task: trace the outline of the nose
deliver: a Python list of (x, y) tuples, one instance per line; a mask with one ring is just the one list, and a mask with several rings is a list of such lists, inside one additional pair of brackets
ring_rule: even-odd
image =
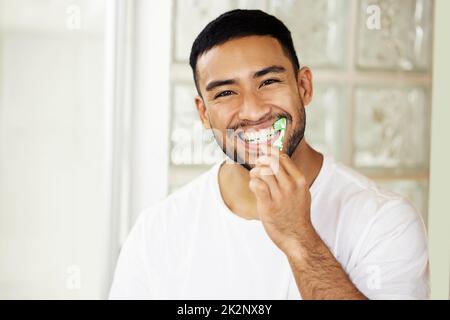
[(262, 102), (254, 92), (246, 93), (243, 99), (241, 107), (239, 111), (239, 116), (241, 120), (253, 121), (255, 122), (267, 116), (270, 112), (270, 106)]

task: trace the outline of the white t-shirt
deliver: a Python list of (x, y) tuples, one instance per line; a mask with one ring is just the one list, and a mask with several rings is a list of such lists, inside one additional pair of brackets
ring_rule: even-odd
[[(121, 251), (110, 293), (110, 299), (302, 299), (285, 255), (269, 238), (260, 220), (247, 220), (236, 215), (225, 205), (221, 196), (218, 182), (219, 162), (201, 176), (172, 194), (163, 201), (145, 210), (138, 218)], [(313, 225), (320, 236), (340, 263), (358, 289), (370, 299), (425, 299), (429, 297), (427, 240), (425, 228), (419, 213), (408, 201), (398, 195), (380, 190), (371, 180), (325, 156), (322, 167), (310, 190), (312, 198), (311, 217)]]

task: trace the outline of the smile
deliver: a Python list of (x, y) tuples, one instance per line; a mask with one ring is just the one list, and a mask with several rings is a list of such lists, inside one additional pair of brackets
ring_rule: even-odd
[(248, 145), (253, 147), (257, 147), (262, 144), (272, 144), (277, 141), (285, 127), (284, 128), (278, 125), (279, 121), (278, 120), (269, 126), (265, 127), (266, 128), (250, 129), (245, 131), (241, 131), (237, 133), (239, 139), (244, 142)]
[(278, 131), (274, 131), (273, 127), (268, 127), (270, 128), (263, 129), (256, 131), (241, 132), (238, 134), (239, 138), (247, 143), (252, 144), (259, 144), (266, 143), (271, 140), (275, 136)]

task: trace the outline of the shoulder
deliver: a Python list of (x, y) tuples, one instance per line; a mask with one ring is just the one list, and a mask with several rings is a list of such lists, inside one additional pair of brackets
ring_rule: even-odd
[(369, 222), (386, 215), (393, 219), (421, 219), (420, 214), (411, 202), (405, 197), (396, 193), (388, 191), (380, 187), (371, 179), (353, 169), (346, 166), (340, 163), (335, 163), (332, 178), (332, 184), (338, 187), (339, 198), (341, 199), (343, 208), (354, 209), (348, 211), (354, 214), (352, 217), (359, 216)]
[(396, 233), (408, 232), (404, 236), (405, 240), (408, 236), (412, 240), (424, 242), (425, 236), (425, 227), (420, 213), (414, 205), (406, 198), (398, 194), (380, 188), (373, 180), (350, 168), (340, 163), (333, 163), (329, 186), (335, 189), (334, 191), (330, 190), (330, 196), (334, 198), (332, 202), (337, 204), (339, 208), (338, 212), (339, 218), (339, 236), (342, 243), (353, 244), (352, 247), (358, 243), (370, 243), (384, 237), (395, 237)]

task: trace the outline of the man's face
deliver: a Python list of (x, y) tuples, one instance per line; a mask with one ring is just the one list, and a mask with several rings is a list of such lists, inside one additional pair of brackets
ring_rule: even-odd
[(273, 123), (281, 117), (285, 117), (287, 121), (286, 131), (283, 146), (284, 150), (290, 157), (304, 136), (305, 122), (304, 100), (309, 103), (310, 95), (305, 99), (305, 92), (303, 85), (306, 78), (307, 86), (311, 84), (310, 73), (307, 69), (308, 77), (302, 76), (303, 69), (299, 73), (297, 78), (292, 64), (277, 40), (268, 36), (250, 36), (229, 41), (208, 51), (199, 58), (197, 64), (197, 76), (198, 86), (203, 98), (196, 96), (196, 104), (200, 117), (205, 127), (212, 129), (216, 140), (228, 157), (241, 164), (249, 170), (254, 167), (255, 159), (262, 154), (266, 148), (273, 144), (280, 133), (275, 133), (271, 130)]

